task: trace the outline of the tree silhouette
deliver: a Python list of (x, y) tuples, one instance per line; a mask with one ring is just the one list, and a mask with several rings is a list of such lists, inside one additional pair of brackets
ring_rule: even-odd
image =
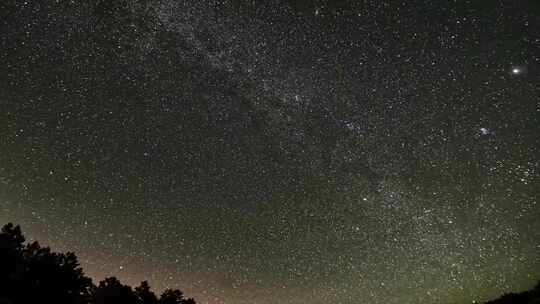
[(158, 303), (158, 299), (156, 295), (150, 290), (150, 287), (147, 281), (143, 281), (139, 286), (135, 288), (135, 294), (139, 300), (140, 304), (156, 304)]
[(189, 298), (185, 300), (184, 299), (184, 304), (196, 304), (195, 300), (193, 298)]
[(159, 302), (161, 304), (194, 304), (195, 302), (192, 298), (186, 299), (181, 291), (176, 289), (166, 289), (161, 296)]
[(74, 253), (52, 253), (49, 247), (42, 248), (37, 241), (24, 246), (25, 239), (19, 226), (7, 224), (2, 229), (0, 235), (0, 288), (0, 302), (15, 303), (26, 303), (43, 302), (70, 303), (77, 304), (88, 303), (92, 286), (91, 279), (85, 277)]
[(25, 240), (22, 234), (19, 226), (15, 226), (10, 223), (3, 227), (0, 232), (0, 303), (4, 302), (9, 303), (16, 298), (22, 286), (22, 281), (24, 273), (24, 265), (22, 255), (23, 244)]
[(76, 256), (73, 252), (63, 253), (53, 253), (49, 247), (42, 248), (37, 241), (26, 246), (23, 253), (26, 269), (23, 282), (25, 288), (35, 291), (28, 294), (28, 302), (41, 302), (44, 300), (62, 303), (88, 303), (90, 298), (91, 292), (93, 286), (90, 278), (84, 276), (84, 274)]
[(122, 284), (117, 278), (113, 277), (109, 277), (99, 283), (98, 287), (94, 291), (93, 303), (98, 304), (133, 304), (138, 303), (138, 299), (131, 287)]
[(195, 304), (194, 299), (186, 299), (181, 291), (169, 289), (164, 292), (160, 299), (152, 292), (148, 282), (144, 281), (134, 290), (129, 286), (122, 284), (116, 277), (110, 277), (100, 282), (97, 286), (93, 285), (92, 280), (85, 276), (76, 256), (73, 252), (61, 253), (54, 252), (48, 247), (43, 247), (36, 241), (25, 245), (25, 239), (19, 226), (15, 226), (11, 223), (4, 226), (0, 232), (0, 304), (56, 303), (77, 304), (155, 304), (168, 303)]
[(540, 304), (540, 280), (533, 289), (520, 293), (508, 293), (495, 300), (489, 301), (484, 304)]

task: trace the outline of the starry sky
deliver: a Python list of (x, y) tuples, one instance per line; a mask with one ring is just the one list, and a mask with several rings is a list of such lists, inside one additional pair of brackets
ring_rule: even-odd
[(271, 0), (265, 1), (105, 0), (3, 0), (0, 7), (0, 223), (20, 223), (26, 236), (60, 251), (75, 251), (88, 275), (96, 281), (112, 275), (133, 286), (146, 278), (157, 293), (168, 287), (179, 288), (202, 304), (429, 303), (468, 303), (496, 298), (505, 292), (530, 289), (540, 277), (539, 165), (540, 143), (540, 1), (450, 1), (335, 1)]

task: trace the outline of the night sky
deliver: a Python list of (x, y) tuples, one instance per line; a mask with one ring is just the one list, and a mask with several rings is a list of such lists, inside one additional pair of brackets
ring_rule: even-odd
[(88, 275), (96, 281), (112, 275), (133, 286), (146, 278), (158, 294), (166, 287), (179, 288), (202, 304), (285, 304), (360, 303), (387, 304), (470, 303), (499, 297), (503, 292), (527, 290), (540, 279), (540, 163), (540, 1), (501, 0), (485, 1), (304, 1), (288, 0), (241, 1), (128, 0), (124, 1), (72, 0), (2, 0), (0, 4), (0, 223), (20, 223), (26, 236), (59, 251), (75, 251)]

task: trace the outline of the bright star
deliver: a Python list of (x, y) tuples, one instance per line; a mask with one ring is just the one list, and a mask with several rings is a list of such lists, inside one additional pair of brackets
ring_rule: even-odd
[(523, 65), (515, 65), (517, 66), (513, 66), (510, 71), (510, 74), (516, 76), (524, 74), (528, 73), (527, 72), (527, 67)]
[(481, 135), (489, 135), (491, 132), (491, 130), (487, 128), (483, 127), (479, 129), (481, 130), (480, 131)]

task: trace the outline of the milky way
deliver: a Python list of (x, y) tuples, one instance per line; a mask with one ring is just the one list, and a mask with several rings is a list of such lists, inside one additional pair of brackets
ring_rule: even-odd
[(61, 251), (75, 251), (86, 271), (96, 281), (112, 275), (133, 286), (146, 278), (158, 293), (166, 287), (179, 288), (202, 303), (254, 304), (287, 303), (469, 303), (498, 297), (501, 293), (529, 289), (540, 277), (539, 135), (540, 131), (540, 6), (532, 1), (393, 2), (389, 1), (177, 1), (170, 0), (82, 1), (6, 1), (0, 3), (0, 223), (20, 223), (27, 236)]

